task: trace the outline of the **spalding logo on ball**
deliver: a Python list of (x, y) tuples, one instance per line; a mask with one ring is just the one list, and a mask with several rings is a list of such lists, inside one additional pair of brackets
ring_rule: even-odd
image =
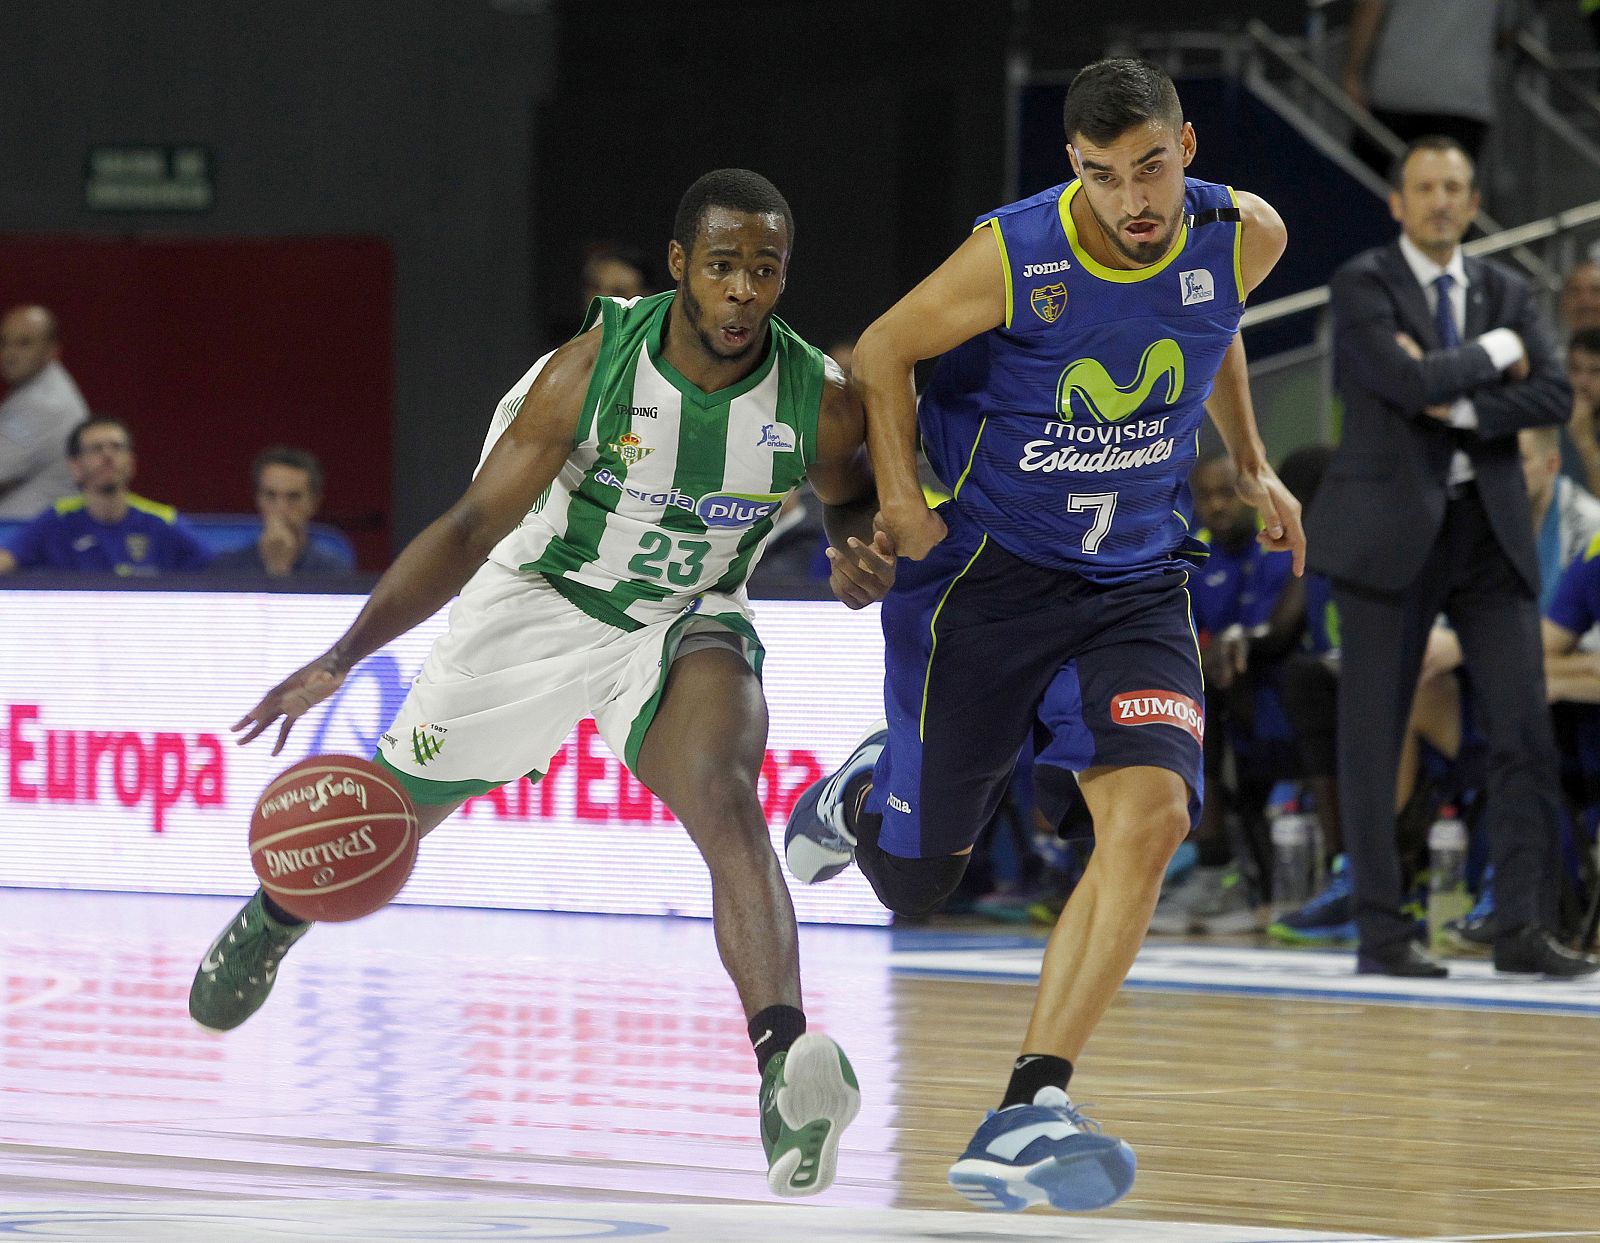
[(390, 901), (406, 882), (416, 859), (418, 836), (415, 811), (407, 793), (394, 775), (363, 758), (341, 755), (319, 755), (298, 762), (270, 783), (259, 798), (250, 826), (251, 862), (267, 893), (285, 909), (304, 920), (347, 921), (370, 914)]

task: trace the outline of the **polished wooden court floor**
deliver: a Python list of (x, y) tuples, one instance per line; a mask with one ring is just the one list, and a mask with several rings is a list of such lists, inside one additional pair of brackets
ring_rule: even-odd
[[(1121, 995), (1080, 1066), (1073, 1095), (1139, 1154), (1134, 1193), (1103, 1215), (979, 1214), (945, 1188), (943, 1173), (1001, 1087), (1032, 997), (1025, 982), (906, 970), (938, 938), (888, 930), (804, 928), (809, 1014), (849, 1050), (864, 1086), (863, 1114), (845, 1137), (836, 1187), (814, 1201), (778, 1206), (766, 1195), (756, 1123), (754, 1062), (705, 921), (397, 908), (353, 925), (320, 928), (290, 955), (271, 1004), (237, 1033), (217, 1037), (191, 1025), (184, 1004), (194, 960), (236, 905), (234, 900), (0, 890), (0, 1238), (235, 1239), (621, 1238), (807, 1240), (1052, 1238), (1186, 1241), (1369, 1238), (1600, 1239), (1600, 986), (1550, 984), (1469, 1002), (1425, 990), (1401, 1004), (1295, 998), (1242, 986), (1150, 983)], [(1289, 965), (1344, 973), (1343, 960), (1284, 951)]]

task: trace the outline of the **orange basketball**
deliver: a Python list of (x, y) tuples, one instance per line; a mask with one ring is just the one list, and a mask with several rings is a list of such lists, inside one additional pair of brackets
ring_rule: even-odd
[(267, 893), (286, 910), (303, 919), (335, 922), (352, 920), (370, 914), (389, 902), (408, 879), (417, 854), (418, 828), (414, 807), (398, 779), (369, 760), (345, 755), (317, 755), (298, 762), (273, 780), (259, 798), (250, 825), (251, 862)]

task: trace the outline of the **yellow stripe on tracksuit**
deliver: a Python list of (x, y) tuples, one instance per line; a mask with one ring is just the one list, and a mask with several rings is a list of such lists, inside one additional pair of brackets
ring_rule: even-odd
[(919, 739), (925, 739), (925, 728), (926, 714), (933, 661), (937, 646), (937, 620), (946, 602), (958, 582), (971, 568), (988, 543), (986, 533), (972, 556), (963, 568), (953, 579), (941, 596), (930, 620), (930, 631), (931, 643), (924, 685), (923, 701), (919, 718)]

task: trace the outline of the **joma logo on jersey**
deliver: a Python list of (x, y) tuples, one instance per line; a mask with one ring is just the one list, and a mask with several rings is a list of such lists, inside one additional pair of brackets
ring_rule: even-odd
[(1097, 422), (1121, 422), (1139, 410), (1149, 396), (1165, 380), (1164, 403), (1169, 406), (1176, 403), (1184, 387), (1184, 356), (1175, 340), (1164, 338), (1153, 343), (1144, 350), (1133, 378), (1125, 387), (1117, 383), (1097, 358), (1077, 359), (1062, 372), (1058, 385), (1058, 408), (1070, 420), (1077, 411), (1085, 411)]
[(1204, 713), (1193, 699), (1175, 692), (1156, 690), (1138, 690), (1115, 695), (1111, 701), (1111, 717), (1115, 723), (1127, 726), (1166, 724), (1182, 729), (1203, 746)]
[(1070, 269), (1070, 263), (1065, 260), (1049, 262), (1025, 265), (1022, 272), (1023, 278), (1048, 275)]
[(609, 446), (625, 466), (631, 467), (651, 454), (655, 449), (643, 445), (639, 436), (629, 431)]
[(1047, 323), (1054, 323), (1059, 319), (1065, 308), (1067, 300), (1067, 293), (1065, 285), (1061, 283), (1055, 283), (1050, 285), (1033, 289), (1030, 296), (1030, 304), (1037, 315)]
[(718, 493), (701, 497), (693, 511), (710, 527), (724, 528), (750, 526), (774, 513), (782, 503), (783, 495)]

